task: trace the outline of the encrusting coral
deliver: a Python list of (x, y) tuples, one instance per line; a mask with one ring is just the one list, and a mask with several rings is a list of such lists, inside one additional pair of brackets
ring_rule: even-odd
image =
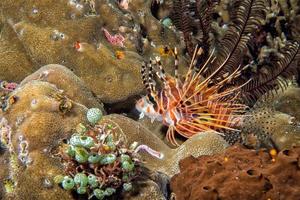
[(260, 200), (271, 199), (297, 199), (300, 195), (299, 181), (300, 177), (299, 163), (300, 151), (300, 147), (289, 150), (284, 150), (278, 153), (278, 155), (261, 150), (258, 152), (254, 150), (250, 150), (238, 145), (230, 147), (222, 154), (211, 156), (201, 156), (197, 158), (191, 157), (187, 157), (180, 162), (180, 173), (171, 178), (171, 188), (175, 195), (176, 199), (183, 200), (210, 199), (208, 200), (219, 199), (225, 200), (236, 199)]

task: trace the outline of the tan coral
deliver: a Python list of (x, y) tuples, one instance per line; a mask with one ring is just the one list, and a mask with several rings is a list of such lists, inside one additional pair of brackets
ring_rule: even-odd
[[(21, 86), (33, 80), (45, 81), (56, 85), (56, 87), (64, 91), (65, 95), (66, 95), (73, 100), (86, 106), (89, 108), (94, 107), (101, 107), (101, 102), (97, 101), (94, 96), (86, 86), (83, 81), (72, 72), (65, 67), (60, 65), (55, 64), (51, 64), (42, 67), (34, 73), (26, 77), (20, 84)], [(104, 109), (101, 110), (104, 112)]]
[(204, 155), (211, 155), (222, 152), (228, 145), (224, 139), (215, 132), (208, 132), (200, 133), (189, 139), (184, 142), (181, 146), (176, 149), (172, 149), (162, 142), (162, 140), (148, 130), (139, 123), (133, 120), (123, 116), (114, 114), (112, 115), (105, 116), (101, 122), (104, 123), (106, 122), (118, 125), (122, 131), (126, 136), (128, 143), (136, 141), (141, 144), (145, 144), (157, 151), (158, 151), (164, 154), (164, 158), (160, 160), (144, 152), (142, 154), (147, 166), (151, 169), (159, 171), (171, 176), (179, 172), (178, 162), (189, 155), (197, 156)]
[[(30, 58), (27, 56), (23, 46), (21, 42), (20, 42), (15, 34), (13, 29), (6, 23), (0, 23), (1, 28), (0, 29), (0, 67), (1, 65), (0, 78), (2, 80), (8, 80), (21, 81), (24, 77), (26, 75), (32, 73), (35, 69), (31, 64)], [(11, 44), (14, 43), (14, 45)]]
[[(12, 139), (15, 153), (20, 155), (19, 148), (20, 138), (22, 138), (28, 143), (28, 156), (31, 161), (27, 164), (19, 162), (20, 169), (16, 172), (17, 181), (17, 186), (14, 193), (16, 199), (20, 199), (25, 195), (28, 199), (36, 198), (37, 194), (41, 198), (45, 199), (50, 198), (55, 199), (60, 196), (70, 200), (70, 195), (59, 188), (52, 183), (51, 187), (54, 192), (45, 192), (45, 188), (43, 182), (47, 185), (48, 181), (43, 179), (49, 179), (50, 184), (54, 176), (62, 170), (59, 165), (59, 161), (55, 159), (51, 156), (55, 151), (59, 142), (70, 135), (69, 131), (80, 122), (84, 121), (87, 108), (80, 104), (73, 102), (73, 107), (69, 113), (63, 114), (59, 111), (59, 102), (50, 96), (55, 93), (60, 93), (59, 89), (52, 84), (40, 81), (32, 81), (20, 87), (11, 94), (18, 97), (17, 102), (13, 104), (3, 116), (8, 120), (12, 130)], [(32, 107), (33, 102), (39, 105)]]

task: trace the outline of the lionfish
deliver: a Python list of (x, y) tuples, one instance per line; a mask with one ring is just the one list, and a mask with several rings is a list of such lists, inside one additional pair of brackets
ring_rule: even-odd
[[(224, 130), (238, 131), (237, 127), (240, 117), (248, 106), (238, 102), (238, 97), (240, 93), (240, 89), (250, 81), (250, 80), (242, 85), (232, 87), (224, 88), (225, 84), (229, 83), (234, 79), (239, 76), (240, 66), (232, 73), (222, 80), (217, 83), (212, 82), (214, 77), (223, 67), (225, 62), (218, 67), (211, 75), (205, 78), (202, 75), (208, 68), (210, 64), (215, 60), (213, 49), (209, 57), (201, 68), (196, 67), (197, 60), (203, 53), (203, 49), (196, 47), (188, 70), (184, 77), (179, 77), (178, 72), (178, 57), (176, 48), (174, 49), (175, 65), (175, 71), (174, 76), (167, 74), (163, 69), (160, 57), (156, 57), (154, 61), (150, 59), (149, 65), (143, 64), (141, 71), (144, 85), (147, 89), (148, 95), (141, 98), (136, 104), (136, 108), (140, 113), (140, 118), (143, 118), (145, 115), (152, 119), (150, 121), (157, 120), (162, 121), (164, 125), (168, 126), (168, 130), (166, 136), (168, 141), (172, 144), (178, 146), (175, 137), (175, 132), (186, 138), (188, 138), (200, 132), (211, 130), (217, 131)], [(162, 84), (160, 91), (156, 87), (156, 83), (154, 77), (154, 73), (161, 80)]]

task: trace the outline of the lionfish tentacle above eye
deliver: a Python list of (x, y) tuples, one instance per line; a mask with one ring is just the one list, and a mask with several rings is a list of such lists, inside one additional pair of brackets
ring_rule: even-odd
[[(153, 77), (153, 70), (150, 62), (149, 64), (143, 63), (142, 65), (141, 72), (143, 83), (146, 88), (147, 92), (147, 97), (149, 101), (155, 103), (157, 99), (156, 96), (157, 92), (155, 86), (156, 84)], [(141, 116), (143, 116), (142, 114)]]
[(177, 81), (178, 79), (178, 54), (176, 46), (174, 49), (174, 59), (175, 57), (174, 65), (174, 69), (175, 67), (174, 74)]

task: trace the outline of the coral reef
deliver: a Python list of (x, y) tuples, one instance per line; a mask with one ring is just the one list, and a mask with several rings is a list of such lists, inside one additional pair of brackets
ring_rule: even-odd
[(40, 67), (40, 69), (31, 74), (21, 81), (20, 86), (24, 85), (31, 81), (35, 80), (47, 82), (53, 84), (55, 84), (57, 88), (64, 91), (65, 95), (66, 95), (71, 99), (89, 108), (96, 107), (100, 108), (105, 113), (102, 103), (96, 99), (94, 94), (89, 90), (84, 82), (70, 70), (65, 67), (61, 65), (55, 64), (51, 64)]
[(280, 151), (273, 161), (271, 156), (268, 152), (251, 150), (245, 148), (240, 146), (231, 146), (223, 154), (212, 156), (201, 156), (197, 158), (191, 157), (186, 158), (180, 162), (180, 173), (171, 178), (171, 188), (178, 200), (207, 199), (211, 200), (216, 199), (228, 200), (231, 199), (247, 199), (251, 200), (268, 199), (297, 199), (300, 195), (299, 180), (300, 176), (299, 165), (300, 147), (289, 150)]
[[(299, 88), (291, 86), (289, 79), (298, 78), (300, 57), (299, 2), (294, 0), (247, 0), (243, 1), (229, 0), (162, 1), (152, 0), (79, 0), (41, 1), (1, 0), (0, 5), (0, 194), (0, 199), (120, 199), (136, 200), (171, 199), (170, 184), (171, 176), (171, 188), (178, 199), (296, 199), (299, 195), (299, 149), (300, 143)], [(173, 142), (175, 131), (182, 134), (176, 138), (180, 147), (174, 148), (169, 141), (164, 141), (166, 133)], [(175, 124), (179, 118), (186, 120), (185, 125), (180, 127)], [(228, 147), (236, 142), (241, 142), (243, 146)], [(149, 116), (145, 119), (138, 119), (139, 114)], [(162, 117), (162, 122), (151, 122)], [(144, 66), (145, 60), (150, 60), (150, 64)], [(167, 132), (167, 126), (174, 129)]]
[[(57, 187), (54, 187), (52, 179), (54, 175), (61, 172), (61, 167), (59, 167), (59, 163), (52, 158), (51, 153), (59, 141), (67, 137), (67, 133), (71, 128), (84, 119), (84, 115), (80, 114), (88, 109), (78, 103), (72, 102), (72, 107), (64, 112), (60, 109), (66, 101), (59, 101), (53, 96), (62, 95), (61, 91), (52, 84), (40, 81), (32, 81), (19, 87), (9, 95), (15, 95), (19, 99), (7, 109), (3, 115), (7, 119), (7, 123), (11, 128), (11, 147), (4, 153), (1, 164), (1, 180), (4, 180), (11, 185), (9, 191), (4, 192), (4, 185), (7, 189), (5, 182), (1, 181), (1, 189), (5, 199), (13, 198), (17, 199), (21, 199), (25, 196), (30, 199), (39, 198), (49, 198), (56, 199), (60, 198), (69, 199), (71, 198), (70, 194), (65, 193)], [(1, 127), (2, 135), (5, 127)], [(48, 192), (50, 188), (52, 192)]]

